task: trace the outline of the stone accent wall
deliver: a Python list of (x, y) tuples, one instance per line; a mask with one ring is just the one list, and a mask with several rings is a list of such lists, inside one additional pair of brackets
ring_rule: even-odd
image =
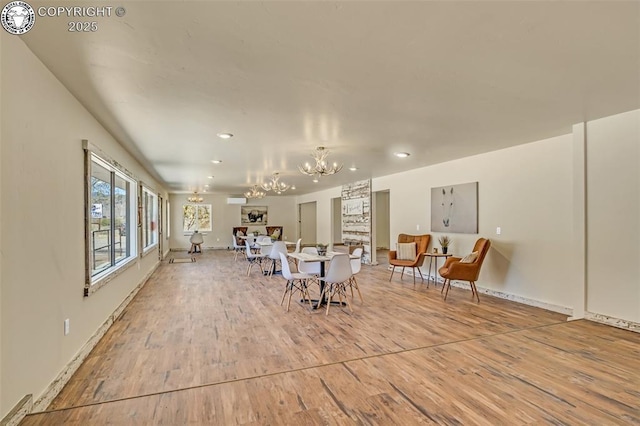
[(342, 239), (344, 244), (349, 245), (364, 245), (363, 263), (371, 264), (371, 180), (363, 180), (342, 186)]

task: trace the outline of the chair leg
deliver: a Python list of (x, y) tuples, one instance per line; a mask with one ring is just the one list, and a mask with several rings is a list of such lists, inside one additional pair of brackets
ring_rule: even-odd
[[(328, 315), (329, 311), (334, 292), (333, 291), (333, 284), (330, 284), (329, 297), (327, 302), (326, 315)], [(326, 283), (325, 285), (325, 290), (326, 288)], [(322, 300), (321, 298), (320, 300)]]
[(420, 269), (420, 267), (417, 267), (418, 270), (421, 277), (422, 282), (424, 282), (424, 278), (422, 273)]
[(291, 281), (288, 301), (287, 308), (287, 312), (289, 311), (292, 297), (293, 293), (294, 283), (294, 281)]
[(353, 288), (354, 286), (358, 293), (361, 301), (361, 303), (363, 303), (363, 299), (356, 279), (354, 275), (352, 278), (353, 279), (352, 284), (352, 290), (351, 288), (352, 294), (352, 300), (353, 298)]
[(443, 285), (443, 291), (445, 286), (446, 288), (446, 290), (444, 295), (444, 299), (446, 302), (446, 300), (450, 286), (450, 279), (446, 279), (444, 284)]
[(394, 265), (393, 264), (392, 271), (389, 281), (391, 281), (394, 273), (395, 271), (396, 266)]
[[(342, 294), (344, 294), (345, 303), (346, 303), (351, 313), (353, 313), (353, 310), (350, 303), (349, 302), (346, 292), (346, 288), (345, 283), (340, 283), (339, 286), (339, 291), (340, 291), (339, 295)], [(342, 299), (340, 296), (340, 300), (342, 304)]]
[(470, 284), (471, 284), (472, 292), (472, 297), (473, 297), (474, 292), (478, 303), (480, 302), (479, 297), (479, 296), (475, 282), (471, 281)]
[(312, 306), (310, 293), (308, 288), (308, 284), (306, 279), (300, 281), (303, 287), (302, 286), (303, 292), (302, 290), (303, 296), (304, 299), (305, 297), (307, 301), (308, 300), (310, 308), (313, 309), (313, 306)]
[(403, 278), (403, 276), (405, 269), (404, 265), (402, 268), (401, 275), (401, 281)]
[(286, 295), (289, 290), (289, 281), (287, 281), (285, 285), (285, 290), (283, 294), (283, 296), (281, 302), (281, 307), (285, 299)]

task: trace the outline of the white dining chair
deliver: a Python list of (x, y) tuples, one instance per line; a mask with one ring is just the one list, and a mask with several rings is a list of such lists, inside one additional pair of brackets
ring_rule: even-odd
[(244, 245), (242, 245), (238, 244), (238, 243), (236, 235), (232, 235), (232, 240), (234, 251), (234, 261), (238, 259), (238, 255), (243, 254), (244, 256), (245, 249)]
[[(302, 260), (298, 260), (298, 272), (309, 274), (314, 276), (313, 281), (317, 283), (317, 279), (321, 272), (321, 266), (320, 262), (306, 262)], [(318, 255), (317, 249), (314, 247), (305, 247), (301, 249), (301, 253), (305, 253), (309, 254)]]
[(348, 306), (350, 311), (353, 312), (351, 305), (348, 300), (346, 293), (346, 284), (352, 275), (350, 259), (348, 254), (344, 253), (333, 255), (326, 276), (319, 279), (325, 283), (319, 299), (322, 301), (326, 294), (328, 295), (326, 315), (328, 315), (331, 303), (334, 296), (337, 295), (341, 304), (343, 303), (343, 295), (344, 297), (344, 302)]
[(262, 273), (264, 274), (264, 271), (262, 265), (263, 260), (268, 256), (262, 253), (253, 253), (250, 245), (248, 241), (245, 242), (246, 258), (248, 262), (247, 276), (249, 276), (251, 269), (253, 265), (258, 265)]
[(277, 241), (274, 242), (269, 254), (268, 257), (270, 259), (270, 263), (268, 271), (268, 275), (271, 277), (276, 270), (278, 263), (282, 263), (281, 261), (280, 254), (285, 254), (285, 263), (289, 264), (286, 260), (286, 255), (287, 251), (286, 249), (286, 245), (284, 241)]
[(356, 279), (356, 275), (360, 272), (362, 264), (362, 258), (363, 248), (356, 248), (352, 254), (359, 257), (356, 259), (351, 258), (350, 262), (352, 273), (352, 275), (346, 285), (350, 288), (352, 301), (354, 297), (353, 288), (355, 288), (360, 297), (361, 303), (363, 303), (363, 299)]
[(286, 281), (285, 288), (281, 302), (282, 305), (288, 293), (287, 313), (289, 310), (292, 296), (296, 290), (301, 293), (303, 301), (308, 301), (310, 308), (313, 308), (310, 295), (307, 284), (309, 279), (313, 276), (302, 273), (292, 273), (287, 262), (287, 257), (286, 253), (278, 252), (282, 266), (282, 276)]

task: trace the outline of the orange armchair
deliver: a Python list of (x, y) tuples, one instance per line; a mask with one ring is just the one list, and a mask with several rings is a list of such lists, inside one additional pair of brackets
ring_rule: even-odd
[(417, 268), (423, 282), (424, 279), (419, 266), (423, 264), (424, 258), (430, 239), (430, 235), (427, 234), (423, 235), (417, 235), (399, 234), (398, 239), (398, 243), (416, 243), (416, 255), (414, 259), (398, 259), (398, 254), (396, 250), (389, 251), (389, 262), (393, 267), (390, 278), (390, 282), (397, 266), (402, 266), (401, 279), (402, 278), (406, 267), (411, 267), (413, 276), (414, 288), (415, 286), (415, 268)]
[(452, 257), (448, 258), (443, 266), (439, 269), (439, 273), (445, 280), (441, 291), (446, 289), (444, 299), (445, 301), (451, 284), (451, 280), (456, 280), (469, 281), (472, 293), (472, 297), (475, 295), (479, 304), (479, 297), (475, 282), (478, 278), (482, 264), (491, 244), (489, 239), (481, 238), (476, 241), (471, 256), (477, 253), (477, 255), (472, 261), (468, 261), (459, 257)]

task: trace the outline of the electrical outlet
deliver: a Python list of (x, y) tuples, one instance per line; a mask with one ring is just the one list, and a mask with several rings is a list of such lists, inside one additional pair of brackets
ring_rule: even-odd
[(65, 319), (64, 322), (64, 335), (68, 335), (70, 332), (70, 319)]
[(501, 234), (501, 227), (497, 227), (496, 230), (496, 234), (499, 235)]

